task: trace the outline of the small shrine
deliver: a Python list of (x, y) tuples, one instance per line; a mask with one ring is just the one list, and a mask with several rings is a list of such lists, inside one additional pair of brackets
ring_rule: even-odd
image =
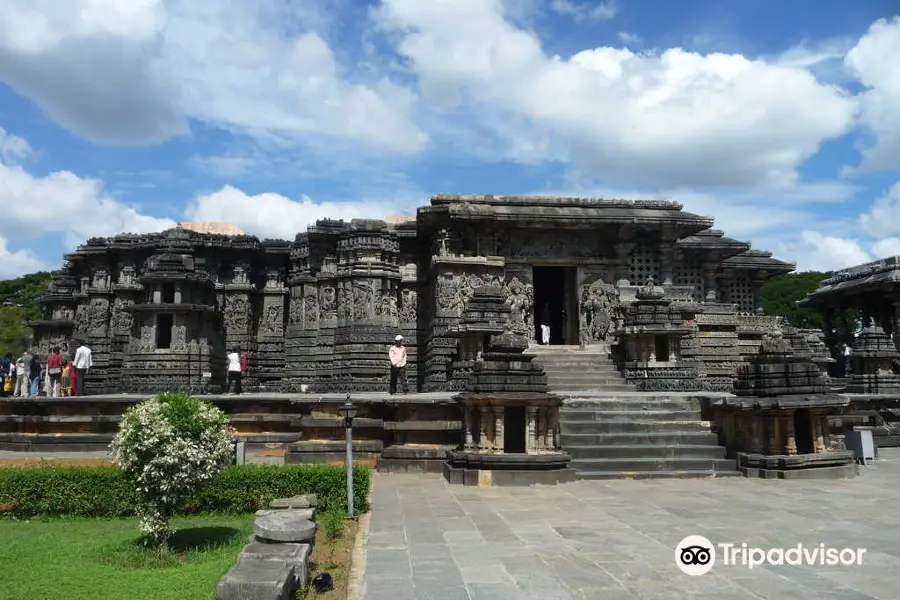
[(900, 394), (900, 376), (895, 371), (897, 363), (900, 359), (900, 355), (892, 340), (873, 318), (867, 327), (862, 330), (852, 345), (851, 357), (853, 369), (847, 389), (847, 393), (874, 394), (887, 394), (896, 395)]
[(712, 405), (721, 444), (726, 447), (728, 457), (737, 459), (739, 469), (745, 476), (767, 478), (840, 478), (857, 476), (858, 470), (852, 451), (830, 449), (828, 441), (828, 416), (841, 413), (849, 404), (849, 398), (832, 393), (818, 367), (806, 356), (796, 355), (790, 344), (779, 335), (764, 338), (757, 356), (748, 364), (740, 366), (734, 385), (734, 395), (716, 400)]
[(681, 352), (683, 338), (697, 332), (695, 317), (700, 307), (693, 302), (675, 301), (665, 298), (665, 288), (656, 285), (652, 277), (636, 293), (635, 300), (624, 314), (624, 326), (616, 333), (620, 346), (624, 346), (624, 374), (627, 381), (635, 385), (638, 391), (696, 391), (702, 389), (697, 369), (683, 360)]
[(465, 376), (465, 390), (453, 397), (463, 413), (463, 432), (459, 449), (448, 452), (443, 471), (448, 482), (473, 486), (551, 484), (574, 480), (575, 471), (569, 467), (570, 457), (559, 449), (558, 414), (563, 398), (547, 393), (546, 378), (540, 365), (524, 353), (529, 343), (523, 332), (517, 332), (501, 288), (496, 286), (477, 287), (455, 333), (459, 340), (459, 359), (455, 364), (455, 377), (460, 378), (469, 364), (471, 369)]

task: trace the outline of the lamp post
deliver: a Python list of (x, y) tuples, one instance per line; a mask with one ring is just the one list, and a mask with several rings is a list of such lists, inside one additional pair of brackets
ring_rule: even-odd
[(346, 466), (347, 488), (347, 504), (348, 516), (352, 518), (354, 514), (353, 470), (352, 451), (352, 422), (358, 411), (357, 407), (351, 402), (350, 393), (347, 393), (345, 402), (339, 409), (344, 418), (344, 422), (346, 430)]

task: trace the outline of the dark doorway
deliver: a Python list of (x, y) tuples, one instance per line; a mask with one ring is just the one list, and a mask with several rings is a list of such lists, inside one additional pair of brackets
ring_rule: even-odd
[(543, 321), (549, 319), (551, 345), (578, 344), (578, 304), (575, 292), (576, 267), (539, 267), (533, 267), (534, 300), (534, 340), (543, 343), (541, 328)]
[(503, 451), (506, 453), (526, 453), (526, 412), (525, 407), (504, 407), (504, 421), (503, 425), (504, 445)]
[(156, 327), (156, 349), (169, 349), (171, 345), (172, 337), (173, 315), (169, 314), (162, 314), (157, 316)]
[(800, 409), (795, 411), (794, 416), (794, 426), (795, 440), (798, 454), (810, 454), (814, 452), (813, 446), (811, 417), (808, 409)]
[(162, 286), (161, 303), (171, 304), (175, 302), (175, 287), (172, 283), (167, 283)]

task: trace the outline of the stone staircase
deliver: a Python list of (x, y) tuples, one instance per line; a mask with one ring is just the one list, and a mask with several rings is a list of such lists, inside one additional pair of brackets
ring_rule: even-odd
[(708, 423), (701, 421), (699, 401), (686, 394), (626, 393), (617, 394), (597, 394), (587, 398), (569, 397), (560, 410), (560, 440), (562, 448), (572, 457), (572, 465), (579, 479), (703, 478), (707, 477), (740, 476), (734, 460), (725, 459), (725, 448), (718, 445), (717, 435), (711, 431)]
[(635, 392), (635, 387), (625, 381), (610, 358), (607, 349), (594, 350), (582, 348), (578, 346), (532, 346), (526, 352), (535, 356), (535, 361), (543, 365), (550, 391), (563, 393), (574, 392)]

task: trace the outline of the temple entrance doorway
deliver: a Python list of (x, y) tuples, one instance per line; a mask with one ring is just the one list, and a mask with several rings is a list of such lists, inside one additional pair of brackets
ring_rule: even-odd
[(504, 445), (503, 451), (506, 453), (526, 453), (526, 410), (524, 406), (506, 406), (504, 409), (504, 421), (503, 425)]
[(534, 300), (534, 338), (537, 342), (542, 343), (541, 324), (545, 317), (549, 318), (551, 345), (579, 345), (579, 332), (577, 286), (577, 267), (535, 266), (533, 270)]

